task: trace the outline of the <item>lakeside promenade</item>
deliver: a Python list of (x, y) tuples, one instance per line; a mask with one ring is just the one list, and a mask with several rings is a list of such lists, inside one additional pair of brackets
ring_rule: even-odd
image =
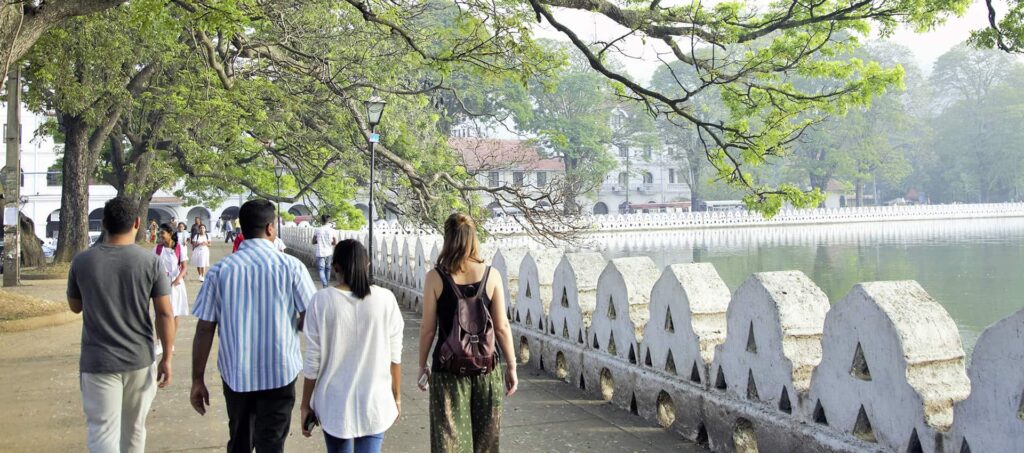
[[(0, 452), (84, 452), (86, 432), (78, 381), (78, 366), (81, 320), (29, 331), (0, 334), (0, 421)], [(657, 425), (630, 414), (528, 366), (520, 368), (520, 391), (506, 402), (501, 442), (503, 449), (520, 452), (670, 452), (694, 452), (705, 451)], [(227, 439), (227, 420), (215, 359), (211, 356), (207, 372), (207, 384), (211, 391), (211, 406), (205, 418), (196, 414), (189, 405), (191, 346), (196, 322), (193, 317), (183, 319), (177, 336), (172, 385), (158, 393), (148, 420), (147, 452), (223, 452)], [(419, 452), (428, 450), (429, 424), (426, 394), (415, 388), (418, 316), (406, 311), (406, 325), (403, 358), (403, 413), (400, 421), (387, 432), (383, 449), (388, 452)], [(286, 450), (298, 452), (325, 451), (321, 430), (308, 440), (300, 434), (297, 406)], [(65, 282), (61, 280), (28, 281), (14, 292), (63, 301)], [(213, 262), (226, 254), (226, 247), (218, 242), (213, 251)], [(193, 299), (198, 292), (199, 283), (189, 278), (188, 295)]]

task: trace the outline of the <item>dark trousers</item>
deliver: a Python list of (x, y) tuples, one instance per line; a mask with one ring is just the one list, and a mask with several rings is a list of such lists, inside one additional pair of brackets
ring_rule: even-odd
[(227, 448), (228, 453), (252, 453), (253, 449), (258, 453), (280, 453), (284, 451), (284, 443), (288, 436), (295, 399), (295, 387), (293, 382), (280, 388), (251, 392), (234, 392), (225, 382), (223, 386), (229, 421), (229, 429), (230, 437)]

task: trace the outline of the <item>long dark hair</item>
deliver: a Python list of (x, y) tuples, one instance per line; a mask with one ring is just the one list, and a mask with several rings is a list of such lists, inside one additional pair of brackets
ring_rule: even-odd
[(350, 287), (352, 292), (357, 298), (362, 299), (369, 295), (372, 278), (369, 272), (369, 257), (366, 249), (359, 241), (348, 239), (340, 242), (335, 246), (332, 263), (334, 270), (342, 281)]
[[(173, 245), (171, 246), (176, 248), (178, 244), (177, 233), (176, 229), (169, 223), (164, 223), (159, 226), (159, 231), (166, 232), (170, 234), (172, 239)], [(159, 233), (158, 231), (158, 237)]]
[(444, 241), (436, 263), (437, 268), (449, 274), (454, 274), (462, 271), (464, 263), (471, 261), (479, 263), (484, 262), (479, 256), (479, 245), (476, 235), (476, 225), (472, 218), (464, 214), (454, 213), (444, 223)]

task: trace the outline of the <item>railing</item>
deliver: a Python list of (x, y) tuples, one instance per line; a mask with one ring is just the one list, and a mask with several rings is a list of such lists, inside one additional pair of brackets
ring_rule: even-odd
[[(801, 272), (768, 272), (753, 275), (732, 295), (710, 264), (678, 264), (660, 271), (648, 257), (607, 260), (596, 254), (502, 248), (493, 252), (492, 264), (504, 278), (518, 359), (717, 451), (773, 451), (798, 452), (845, 451), (1010, 452), (1023, 446), (1024, 374), (1024, 309), (990, 327), (978, 338), (969, 369), (953, 319), (914, 281), (857, 284), (846, 297), (834, 304)], [(420, 309), (424, 278), (438, 252), (438, 237), (394, 234), (379, 238), (373, 258), (377, 279), (392, 290), (408, 308)], [(302, 248), (299, 228), (281, 233), (293, 250)]]

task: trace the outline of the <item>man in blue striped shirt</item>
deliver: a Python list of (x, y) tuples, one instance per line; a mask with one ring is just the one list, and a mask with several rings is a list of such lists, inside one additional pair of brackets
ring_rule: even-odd
[(193, 358), (191, 404), (199, 414), (204, 415), (210, 400), (204, 377), (215, 331), (220, 328), (218, 362), (229, 419), (228, 452), (283, 452), (295, 399), (294, 382), (302, 367), (298, 335), (302, 325), (307, 303), (315, 291), (314, 284), (305, 266), (297, 258), (278, 252), (274, 244), (276, 230), (274, 205), (266, 200), (251, 200), (240, 208), (241, 232), (246, 239), (237, 251), (211, 267), (197, 297), (193, 313), (199, 319), (193, 345)]

